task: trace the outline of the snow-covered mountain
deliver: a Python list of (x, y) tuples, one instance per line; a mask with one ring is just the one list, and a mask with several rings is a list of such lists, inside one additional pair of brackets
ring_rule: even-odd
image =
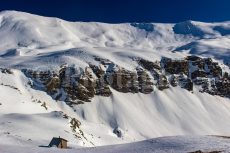
[(230, 135), (230, 69), (230, 22), (214, 23), (206, 23), (189, 21), (173, 24), (147, 23), (132, 23), (112, 24), (89, 22), (70, 22), (55, 18), (44, 17), (16, 11), (2, 11), (0, 17), (0, 146), (18, 146), (35, 147), (49, 144), (52, 137), (61, 136), (68, 140), (71, 147), (108, 145), (132, 142), (165, 136), (188, 135)]

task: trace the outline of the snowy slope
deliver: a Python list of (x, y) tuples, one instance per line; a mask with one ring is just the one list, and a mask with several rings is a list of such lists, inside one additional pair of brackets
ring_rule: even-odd
[[(154, 92), (149, 94), (137, 93), (122, 93), (111, 88), (112, 93), (111, 97), (95, 96), (91, 102), (71, 107), (61, 100), (55, 100), (45, 91), (30, 87), (31, 80), (20, 70), (24, 69), (43, 70), (52, 70), (57, 71), (63, 63), (83, 69), (91, 64), (97, 65), (101, 64), (94, 57), (106, 58), (113, 63), (126, 69), (132, 71), (139, 65), (134, 59), (141, 58), (152, 62), (159, 61), (164, 57), (175, 59), (180, 59), (192, 54), (204, 57), (211, 57), (215, 61), (219, 62), (224, 71), (229, 72), (230, 57), (230, 22), (214, 23), (206, 23), (191, 21), (187, 21), (175, 24), (145, 23), (126, 23), (118, 24), (70, 22), (55, 18), (44, 17), (16, 11), (2, 11), (0, 15), (0, 68), (11, 68), (12, 74), (0, 72), (0, 147), (9, 145), (35, 147), (48, 144), (52, 137), (61, 136), (67, 139), (71, 147), (76, 148), (83, 146), (98, 146), (132, 142), (165, 136), (186, 135), (230, 135), (230, 102), (229, 98), (217, 96), (199, 92), (199, 87), (195, 86), (193, 92), (171, 86), (165, 90), (161, 91), (154, 87)], [(73, 129), (71, 122), (73, 118), (81, 122), (80, 128)], [(113, 131), (118, 127), (122, 133), (122, 137), (118, 137)]]
[(56, 148), (52, 148), (48, 149), (49, 148), (35, 147), (27, 147), (23, 146), (17, 147), (14, 146), (0, 145), (0, 151), (10, 153), (22, 152), (25, 153), (33, 152), (40, 153), (46, 152), (53, 153), (76, 153), (74, 152), (83, 153), (93, 153), (91, 152), (98, 153), (154, 153), (169, 153), (167, 152), (174, 153), (185, 153), (198, 151), (207, 153), (208, 152), (215, 152), (228, 153), (230, 148), (229, 142), (230, 142), (229, 138), (227, 138), (216, 136), (175, 136), (173, 137), (167, 137), (157, 138), (139, 142), (128, 144), (98, 147), (88, 148), (82, 148), (78, 149), (74, 148), (70, 149), (65, 149), (61, 150)]
[[(55, 63), (54, 56), (55, 54), (58, 58), (58, 62), (67, 62), (74, 51), (62, 53), (73, 48), (77, 48), (86, 52), (88, 56), (94, 54), (102, 55), (103, 56), (106, 51), (106, 57), (112, 61), (116, 61), (119, 58), (121, 62), (120, 56), (128, 60), (127, 56), (142, 56), (153, 61), (162, 56), (175, 57), (182, 56), (185, 54), (193, 54), (214, 57), (219, 60), (228, 62), (229, 56), (229, 28), (230, 24), (229, 22), (217, 23), (203, 23), (191, 21), (188, 21), (176, 24), (160, 24), (156, 23), (142, 24), (131, 24), (127, 23), (121, 24), (115, 24), (97, 23), (93, 22), (89, 23), (79, 22), (68, 22), (60, 19), (43, 17), (26, 13), (11, 11), (4, 11), (0, 13), (0, 51), (1, 65), (12, 66), (19, 66), (31, 64), (37, 65), (38, 62), (40, 62), (51, 65)], [(178, 52), (174, 54), (169, 53), (176, 50)], [(5, 61), (11, 59), (12, 63)], [(45, 61), (38, 61), (44, 58), (45, 58)], [(82, 60), (77, 58), (72, 59), (73, 60)]]

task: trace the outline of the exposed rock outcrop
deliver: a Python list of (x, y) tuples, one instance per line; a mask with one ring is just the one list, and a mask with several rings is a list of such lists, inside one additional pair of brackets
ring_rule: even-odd
[(167, 58), (162, 58), (161, 63), (161, 64), (165, 71), (169, 74), (176, 74), (183, 73), (187, 75), (188, 73), (189, 68), (188, 67), (188, 61), (186, 59), (180, 60), (175, 60)]
[[(64, 65), (60, 66), (60, 70), (56, 72), (52, 71), (41, 71), (23, 70), (24, 73), (34, 81), (32, 84), (35, 88), (44, 90), (55, 99), (64, 101), (71, 106), (73, 105), (84, 104), (84, 102), (90, 102), (95, 95), (108, 97), (112, 95), (111, 88), (112, 88), (120, 92), (127, 93), (136, 93), (140, 92), (145, 94), (149, 94), (154, 91), (154, 86), (160, 90), (164, 90), (170, 87), (170, 84), (173, 87), (179, 86), (189, 91), (193, 91), (194, 85), (200, 86), (200, 92), (206, 92), (213, 95), (217, 95), (226, 97), (230, 97), (230, 77), (227, 72), (223, 73), (220, 66), (210, 58), (202, 58), (195, 56), (189, 56), (183, 59), (179, 59), (175, 60), (167, 58), (162, 58), (161, 62), (153, 62), (142, 59), (135, 60), (139, 65), (135, 70), (131, 71), (115, 64), (107, 59), (96, 57), (94, 58), (101, 64), (97, 65), (89, 64), (89, 66), (84, 69), (78, 69), (73, 66)], [(7, 73), (11, 71), (5, 70), (3, 71)]]

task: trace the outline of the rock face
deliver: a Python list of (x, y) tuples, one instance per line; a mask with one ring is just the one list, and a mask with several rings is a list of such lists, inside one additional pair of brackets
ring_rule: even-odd
[(151, 79), (146, 70), (141, 69), (137, 69), (138, 81), (139, 91), (145, 94), (148, 94), (152, 92), (153, 90), (153, 83)]
[(156, 63), (152, 62), (142, 59), (140, 59), (139, 62), (140, 65), (147, 70), (149, 70), (150, 71), (155, 69), (160, 70), (161, 69), (160, 64), (159, 62), (154, 62)]
[[(145, 94), (149, 94), (154, 91), (154, 86), (160, 90), (165, 90), (171, 86), (174, 87), (178, 86), (192, 92), (194, 85), (200, 86), (200, 92), (206, 92), (213, 95), (217, 95), (225, 97), (230, 97), (230, 77), (228, 73), (223, 73), (220, 66), (210, 58), (202, 58), (195, 56), (189, 56), (184, 59), (176, 60), (164, 58), (160, 61), (153, 62), (142, 59), (135, 60), (139, 66), (133, 71), (129, 71), (122, 67), (115, 64), (107, 59), (96, 57), (94, 59), (100, 63), (97, 65), (93, 65), (89, 62), (89, 66), (84, 69), (79, 69), (73, 66), (62, 65), (58, 71), (43, 71), (23, 70), (24, 73), (33, 80), (32, 87), (45, 91), (55, 99), (65, 101), (68, 105), (79, 104), (84, 104), (84, 102), (90, 102), (95, 95), (109, 97), (112, 93), (111, 88), (124, 93), (136, 93), (140, 92)], [(6, 73), (12, 73), (10, 70), (0, 69)]]
[(129, 92), (136, 93), (138, 92), (138, 88), (137, 75), (135, 72), (131, 72), (126, 70), (122, 68), (118, 68), (120, 69), (114, 71), (111, 73), (107, 75), (107, 80), (109, 80), (109, 84), (110, 84), (112, 88), (116, 89), (118, 91), (126, 93)]
[(230, 79), (229, 77), (227, 78), (221, 78), (220, 80), (216, 80), (214, 85), (213, 86), (214, 90), (213, 88), (210, 92), (210, 89), (208, 92), (214, 95), (219, 95), (225, 97), (230, 97)]
[(178, 76), (172, 75), (170, 80), (170, 84), (174, 87), (176, 87), (178, 84)]
[(159, 76), (157, 84), (159, 90), (163, 90), (169, 88), (169, 83), (167, 77), (164, 75), (163, 74), (159, 75)]
[(9, 74), (13, 74), (13, 72), (9, 69), (4, 68), (0, 68), (1, 73)]
[(53, 94), (51, 93), (55, 93), (56, 90), (60, 87), (61, 83), (59, 77), (55, 76), (57, 77), (53, 77), (49, 79), (46, 83), (46, 86), (47, 92)]
[(163, 58), (161, 62), (163, 67), (167, 73), (172, 74), (177, 74), (181, 73), (188, 74), (188, 69), (189, 71), (188, 65), (188, 61), (186, 60), (174, 60), (167, 58)]
[(200, 78), (207, 77), (207, 75), (205, 71), (201, 70), (195, 70), (195, 71), (191, 73), (191, 78), (194, 79), (195, 79), (199, 77)]

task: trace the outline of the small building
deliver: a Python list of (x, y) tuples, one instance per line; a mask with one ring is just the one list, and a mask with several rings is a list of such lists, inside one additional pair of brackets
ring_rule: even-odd
[(53, 138), (50, 143), (49, 146), (50, 147), (56, 146), (58, 148), (67, 148), (67, 143), (68, 141), (60, 137), (56, 138), (58, 137), (53, 137)]

